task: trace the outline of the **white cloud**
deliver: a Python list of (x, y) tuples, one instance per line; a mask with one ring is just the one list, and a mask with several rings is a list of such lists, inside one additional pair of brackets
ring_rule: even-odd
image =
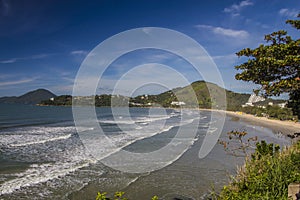
[(23, 59), (40, 59), (45, 58), (51, 55), (49, 54), (36, 54), (38, 55), (34, 55)]
[(235, 38), (244, 39), (249, 37), (249, 33), (247, 31), (243, 30), (238, 30), (228, 29), (221, 27), (216, 27), (208, 25), (196, 25), (197, 28), (207, 29), (211, 31), (215, 34), (230, 37)]
[(24, 79), (13, 81), (8, 81), (0, 82), (0, 87), (4, 86), (15, 85), (26, 83), (34, 81), (36, 78), (30, 78), (28, 79)]
[(85, 56), (90, 52), (83, 50), (76, 50), (69, 53), (72, 55), (76, 55)]
[(240, 37), (244, 38), (248, 37), (248, 32), (247, 32), (243, 30), (239, 30), (227, 29), (219, 27), (215, 27), (213, 31), (214, 33), (223, 35), (233, 37)]
[(229, 7), (225, 8), (224, 11), (225, 13), (229, 13), (233, 15), (234, 16), (235, 16), (239, 15), (239, 11), (240, 12), (242, 8), (253, 5), (254, 3), (252, 1), (248, 0), (243, 0), (245, 1), (242, 1), (238, 4), (234, 4)]
[(228, 55), (224, 55), (212, 56), (213, 59), (219, 68), (228, 69), (234, 65), (237, 61), (238, 60), (238, 56), (235, 54), (226, 54)]
[(165, 61), (176, 58), (176, 55), (175, 55), (168, 53), (159, 53), (161, 54), (157, 54), (147, 55), (145, 59), (147, 59), (147, 61), (149, 61), (160, 62), (158, 63)]
[(24, 60), (32, 60), (45, 58), (51, 55), (52, 54), (38, 54), (34, 55), (26, 57), (20, 57), (12, 58), (5, 60), (0, 60), (0, 64), (9, 64)]
[(62, 77), (62, 79), (69, 82), (74, 83), (75, 78), (66, 77)]
[(284, 8), (279, 10), (279, 14), (282, 16), (291, 17), (297, 17), (297, 16), (299, 12), (300, 11), (298, 11), (294, 9), (290, 9)]
[(150, 34), (153, 28), (151, 27), (144, 27), (146, 28), (142, 28), (142, 31), (146, 33), (146, 34)]
[(17, 58), (11, 58), (13, 59), (4, 60), (0, 61), (1, 64), (6, 64), (15, 63), (17, 60)]

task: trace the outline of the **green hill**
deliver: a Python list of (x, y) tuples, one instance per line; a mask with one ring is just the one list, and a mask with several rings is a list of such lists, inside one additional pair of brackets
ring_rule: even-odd
[(38, 90), (31, 91), (23, 95), (16, 97), (17, 96), (9, 97), (4, 97), (0, 98), (0, 103), (17, 104), (37, 104), (44, 100), (50, 99), (51, 98), (56, 97), (56, 95), (49, 91), (45, 89), (36, 89)]
[[(78, 102), (83, 105), (90, 104), (90, 99), (95, 97), (95, 105), (98, 107), (103, 106), (127, 106), (129, 101), (129, 106), (136, 107), (158, 106), (169, 107), (179, 107), (171, 103), (174, 102), (184, 102), (184, 107), (211, 108), (213, 107), (223, 109), (225, 108), (224, 103), (227, 103), (227, 110), (236, 110), (240, 108), (242, 104), (246, 103), (250, 96), (250, 94), (243, 94), (237, 93), (230, 91), (224, 89), (215, 84), (202, 81), (196, 81), (190, 85), (173, 89), (162, 93), (157, 95), (142, 95), (130, 98), (119, 95), (109, 95), (105, 94), (92, 96), (82, 97), (75, 97), (76, 102)], [(54, 98), (54, 100), (50, 100), (42, 101), (41, 105), (72, 105), (72, 96), (68, 95), (63, 95)], [(226, 100), (220, 95), (225, 92), (226, 96)], [(113, 105), (111, 103), (112, 98), (114, 101)]]
[[(195, 107), (194, 102), (198, 102), (197, 107), (204, 108), (210, 108), (219, 101), (223, 101), (225, 102), (223, 98), (219, 100), (213, 99), (210, 97), (218, 97), (218, 95), (225, 91), (226, 96), (227, 108), (229, 110), (234, 110), (238, 109), (241, 105), (246, 103), (250, 96), (250, 94), (242, 94), (233, 92), (228, 90), (224, 90), (224, 89), (215, 84), (202, 81), (196, 81), (190, 85), (180, 88), (176, 88), (157, 95), (147, 95), (147, 99), (145, 95), (138, 96), (132, 99), (131, 101), (145, 104), (150, 103), (154, 103), (159, 104), (165, 107), (172, 107), (171, 103), (175, 101), (181, 101), (185, 103), (187, 107)], [(222, 104), (222, 102), (218, 104)]]

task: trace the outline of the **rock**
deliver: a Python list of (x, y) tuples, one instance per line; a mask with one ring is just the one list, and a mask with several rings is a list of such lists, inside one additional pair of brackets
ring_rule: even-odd
[(173, 197), (173, 200), (195, 200), (192, 198), (187, 197), (180, 195), (176, 196), (178, 195), (175, 196), (177, 197)]
[(292, 138), (292, 139), (300, 137), (300, 132), (295, 132), (297, 133), (289, 134), (288, 133), (287, 137)]

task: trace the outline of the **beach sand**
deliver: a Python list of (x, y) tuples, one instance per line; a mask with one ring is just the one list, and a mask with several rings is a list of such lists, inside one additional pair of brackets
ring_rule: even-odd
[[(300, 122), (288, 121), (284, 121), (275, 119), (271, 119), (264, 117), (259, 117), (241, 112), (237, 111), (226, 111), (222, 110), (206, 109), (199, 109), (203, 111), (221, 112), (225, 112), (227, 116), (231, 117), (235, 117), (239, 118), (239, 120), (246, 122), (253, 125), (260, 126), (272, 129), (273, 130), (286, 136), (295, 134), (300, 132)], [(300, 137), (298, 137), (297, 140), (300, 140)]]
[(242, 120), (255, 125), (260, 125), (277, 131), (280, 132), (285, 135), (294, 134), (292, 133), (300, 132), (300, 123), (298, 122), (288, 121), (284, 121), (273, 119), (269, 119), (265, 117), (257, 117), (253, 115), (247, 114), (240, 112), (238, 112), (226, 111), (226, 115), (233, 117), (237, 117), (241, 119)]

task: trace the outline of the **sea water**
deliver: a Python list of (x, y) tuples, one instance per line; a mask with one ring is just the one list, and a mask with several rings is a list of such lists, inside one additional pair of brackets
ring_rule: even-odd
[[(241, 163), (242, 159), (227, 155), (221, 145), (217, 145), (205, 159), (198, 159), (198, 153), (205, 135), (214, 129), (211, 125), (215, 119), (211, 119), (211, 113), (206, 111), (190, 110), (179, 110), (156, 108), (116, 108), (115, 113), (109, 108), (96, 108), (97, 121), (106, 136), (115, 144), (111, 147), (100, 141), (94, 141), (97, 148), (106, 152), (116, 152), (122, 150), (135, 153), (145, 153), (155, 151), (165, 146), (173, 139), (180, 128), (184, 127), (187, 132), (197, 128), (196, 135), (191, 140), (191, 144), (187, 151), (160, 169), (151, 172), (135, 173), (124, 172), (105, 165), (88, 151), (82, 139), (81, 134), (97, 134), (97, 129), (86, 124), (79, 127), (74, 125), (71, 107), (56, 107), (52, 106), (46, 107), (27, 105), (12, 105), (0, 104), (0, 199), (94, 199), (98, 191), (112, 192), (122, 190), (132, 199), (150, 199), (152, 195), (157, 195), (164, 199), (172, 199), (176, 197), (188, 197), (192, 199), (201, 199), (208, 193), (213, 185), (219, 187), (228, 181), (228, 175), (234, 173), (237, 164)], [(272, 130), (242, 122), (233, 121), (227, 116), (225, 123), (222, 138), (226, 137), (226, 133), (234, 129), (242, 130), (246, 129), (250, 135), (256, 135), (273, 142), (288, 143), (288, 139), (275, 137)], [(125, 111), (129, 109), (129, 116)]]

